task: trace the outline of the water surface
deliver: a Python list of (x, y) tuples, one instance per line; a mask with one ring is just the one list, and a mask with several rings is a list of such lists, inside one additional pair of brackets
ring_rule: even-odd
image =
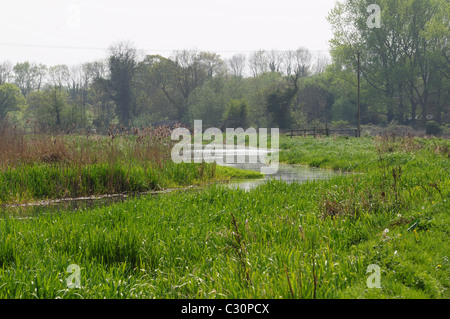
[[(267, 174), (263, 176), (265, 178), (257, 179), (233, 181), (229, 183), (229, 187), (249, 190), (272, 179), (280, 180), (289, 183), (297, 182), (301, 183), (310, 180), (317, 180), (326, 179), (341, 173), (332, 170), (308, 167), (303, 165), (293, 165), (280, 163), (278, 170), (275, 174)], [(250, 170), (260, 171), (260, 164), (233, 164), (228, 166)]]

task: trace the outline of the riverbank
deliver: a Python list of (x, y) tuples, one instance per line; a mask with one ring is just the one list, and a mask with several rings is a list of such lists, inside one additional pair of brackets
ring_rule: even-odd
[[(290, 184), (274, 180), (247, 191), (214, 185), (201, 190), (171, 193), (163, 196), (146, 196), (105, 207), (41, 215), (36, 219), (18, 220), (7, 219), (0, 222), (0, 276), (2, 284), (0, 298), (312, 298), (449, 298), (448, 226), (449, 220), (449, 177), (448, 142), (435, 139), (404, 139), (390, 140), (329, 138), (325, 139), (294, 138), (280, 143), (283, 147), (280, 158), (308, 164), (315, 158), (321, 167), (351, 168), (364, 174), (343, 174), (324, 180)], [(79, 288), (71, 288), (67, 284), (69, 265), (79, 265)], [(374, 288), (376, 273), (366, 272), (376, 266), (380, 271), (380, 288)]]

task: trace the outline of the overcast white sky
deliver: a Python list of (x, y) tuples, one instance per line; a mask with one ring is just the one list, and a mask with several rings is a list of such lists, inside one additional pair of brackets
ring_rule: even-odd
[(216, 52), (225, 58), (237, 52), (248, 52), (260, 49), (271, 50), (289, 50), (303, 46), (313, 51), (328, 51), (328, 41), (333, 37), (326, 17), (337, 1), (333, 0), (156, 0), (18, 0), (12, 1), (0, 0), (1, 7), (0, 30), (0, 63), (8, 59), (13, 63), (27, 61), (42, 63), (47, 65), (66, 64), (71, 65), (94, 60), (106, 57), (106, 49), (115, 42), (128, 39), (138, 48), (148, 53), (169, 56), (173, 50), (192, 49)]

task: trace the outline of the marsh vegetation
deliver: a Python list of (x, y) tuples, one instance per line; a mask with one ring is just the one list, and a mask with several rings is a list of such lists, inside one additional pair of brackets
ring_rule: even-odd
[[(448, 249), (449, 195), (449, 142), (441, 139), (369, 138), (354, 139), (338, 138), (311, 139), (313, 138), (282, 138), (280, 158), (286, 161), (358, 172), (354, 174), (337, 175), (328, 179), (289, 183), (273, 180), (247, 191), (218, 185), (211, 185), (201, 190), (177, 192), (156, 196), (145, 196), (102, 207), (40, 215), (36, 218), (23, 220), (5, 219), (0, 222), (0, 294), (2, 298), (346, 298), (448, 298), (449, 274)], [(382, 271), (381, 289), (368, 289), (366, 282), (368, 277), (367, 268), (370, 264), (379, 265)], [(66, 268), (71, 264), (80, 265), (81, 288), (68, 288)]]

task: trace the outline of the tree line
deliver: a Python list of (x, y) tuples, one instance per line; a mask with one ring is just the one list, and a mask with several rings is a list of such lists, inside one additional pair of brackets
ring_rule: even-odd
[[(110, 124), (138, 127), (147, 126), (162, 120), (176, 120), (191, 125), (195, 119), (202, 119), (205, 127), (278, 127), (282, 129), (332, 123), (357, 124), (357, 69), (361, 76), (361, 123), (381, 125), (396, 123), (424, 127), (427, 121), (433, 120), (443, 125), (449, 122), (450, 65), (449, 22), (450, 4), (444, 0), (377, 0), (381, 8), (381, 28), (367, 27), (367, 6), (374, 1), (360, 0), (346, 0), (337, 4), (327, 17), (333, 31), (330, 56), (314, 53), (303, 47), (289, 51), (259, 50), (248, 54), (238, 53), (226, 60), (214, 52), (187, 50), (174, 51), (168, 58), (158, 55), (144, 55), (129, 42), (114, 43), (109, 49), (105, 59), (74, 66), (60, 65), (50, 66), (26, 61), (14, 65), (6, 60), (0, 64), (0, 121), (6, 118), (20, 125), (34, 124), (42, 129), (70, 132), (79, 129), (95, 128), (105, 133)], [(357, 54), (361, 60), (358, 67)]]

